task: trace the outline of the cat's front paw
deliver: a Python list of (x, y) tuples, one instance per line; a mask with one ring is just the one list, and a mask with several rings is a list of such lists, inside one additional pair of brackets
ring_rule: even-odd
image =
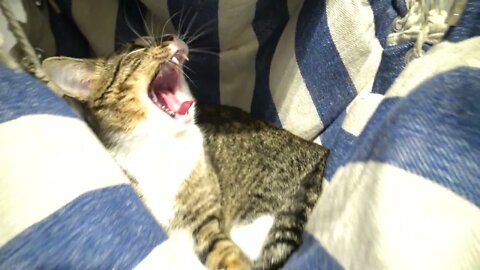
[(210, 253), (207, 259), (206, 265), (208, 269), (213, 270), (248, 270), (252, 269), (252, 265), (250, 260), (241, 250), (238, 246), (234, 245), (228, 245), (223, 246), (220, 244), (217, 248)]

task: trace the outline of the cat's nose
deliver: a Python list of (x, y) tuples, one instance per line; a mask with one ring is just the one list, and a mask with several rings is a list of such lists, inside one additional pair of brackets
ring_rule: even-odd
[(168, 42), (168, 47), (173, 51), (171, 52), (182, 57), (183, 58), (188, 60), (188, 53), (189, 53), (187, 44), (181, 40), (178, 36), (171, 34), (164, 36), (164, 41)]
[(161, 41), (173, 41), (177, 38), (178, 39), (178, 37), (175, 36), (177, 35), (170, 34), (167, 34), (163, 35), (161, 39), (163, 40)]

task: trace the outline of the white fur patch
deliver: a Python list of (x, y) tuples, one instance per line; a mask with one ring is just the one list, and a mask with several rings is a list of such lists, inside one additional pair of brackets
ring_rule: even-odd
[(274, 219), (271, 215), (265, 215), (259, 217), (249, 224), (240, 226), (234, 227), (231, 232), (231, 237), (233, 241), (239, 245), (242, 250), (253, 260), (259, 256), (264, 242), (269, 231), (272, 226)]
[(155, 121), (146, 121), (141, 124), (128, 136), (122, 138), (123, 141), (122, 146), (113, 150), (113, 154), (122, 167), (126, 169), (137, 181), (146, 201), (147, 205), (157, 220), (166, 228), (173, 217), (175, 208), (174, 201), (180, 186), (194, 169), (198, 163), (203, 157), (203, 147), (202, 136), (198, 128), (194, 125), (190, 125), (185, 129), (183, 133), (175, 137), (165, 135), (159, 128), (149, 124)]

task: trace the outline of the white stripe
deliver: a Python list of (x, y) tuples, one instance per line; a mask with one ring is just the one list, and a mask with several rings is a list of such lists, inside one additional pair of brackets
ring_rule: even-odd
[(270, 86), (273, 100), (283, 127), (295, 134), (304, 138), (313, 139), (319, 132), (323, 126), (314, 104), (301, 75), (295, 55), (295, 35), (297, 22), (300, 10), (302, 5), (298, 4), (296, 11), (292, 15), (279, 41), (272, 60), (270, 75)]
[(220, 99), (222, 104), (231, 105), (238, 107), (248, 112), (250, 111), (251, 103), (254, 89), (255, 77), (255, 61), (258, 48), (258, 40), (251, 24), (255, 16), (256, 4), (256, 0), (242, 0), (238, 1), (224, 0), (219, 0), (218, 23), (220, 52), (219, 62), (220, 76)]
[(378, 106), (384, 98), (382, 94), (371, 93), (367, 91), (359, 93), (355, 98), (348, 106), (346, 110), (346, 116), (342, 123), (342, 129), (352, 134), (358, 137), (376, 110)]
[(129, 182), (110, 156), (84, 123), (77, 119), (48, 115), (33, 115), (19, 118), (0, 125), (0, 246), (34, 223), (39, 221), (51, 214), (83, 193), (96, 189)]
[(287, 6), (289, 14), (290, 17), (296, 14), (301, 8), (303, 4), (303, 0), (302, 1), (294, 0), (287, 0)]
[(345, 1), (341, 0), (328, 0), (326, 7), (327, 19), (331, 37), (340, 56), (357, 91), (357, 92), (366, 91), (370, 91), (380, 62), (383, 49), (375, 35), (375, 30), (373, 13), (368, 1), (356, 0)]
[(386, 94), (389, 97), (398, 97), (405, 96), (420, 84), (440, 73), (455, 69), (461, 67), (469, 67), (480, 68), (480, 37), (474, 37), (458, 43), (442, 42), (432, 47), (423, 57), (413, 60), (400, 75)]
[(307, 228), (336, 260), (346, 269), (446, 269), (477, 269), (480, 261), (480, 210), (473, 204), (442, 186), (422, 177), (393, 166), (377, 162), (359, 163), (349, 164), (338, 169), (333, 178), (328, 189), (322, 195), (315, 208)]
[(194, 251), (194, 246), (192, 237), (190, 232), (184, 231), (175, 231), (163, 242), (152, 250), (134, 269), (139, 270), (166, 269), (165, 270), (175, 269), (184, 270), (203, 270), (207, 268), (202, 265), (198, 257)]
[[(119, 6), (117, 1), (106, 1), (84, 0), (82, 1), (72, 1), (72, 17), (74, 18), (76, 25), (83, 35), (87, 40), (95, 55), (103, 57), (110, 55), (115, 49), (115, 32), (117, 17), (117, 11)], [(44, 3), (44, 5), (48, 5), (50, 3)], [(120, 10), (119, 12), (128, 12)]]

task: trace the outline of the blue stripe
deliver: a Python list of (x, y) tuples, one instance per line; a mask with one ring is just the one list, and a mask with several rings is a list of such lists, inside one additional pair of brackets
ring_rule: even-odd
[[(218, 0), (168, 0), (168, 5), (169, 11), (172, 17), (172, 21), (177, 30), (186, 31), (186, 25), (192, 24), (186, 39), (187, 40), (194, 35), (201, 34), (201, 36), (188, 45), (192, 48), (196, 48), (203, 49), (215, 54), (219, 54), (218, 19)], [(191, 59), (186, 64), (187, 68), (183, 69), (189, 78), (190, 87), (194, 95), (199, 101), (210, 104), (220, 104), (219, 71), (219, 56), (204, 53), (192, 52), (189, 57)], [(178, 29), (181, 24), (183, 29)]]
[(349, 155), (352, 150), (357, 137), (350, 133), (344, 130), (341, 126), (345, 118), (345, 110), (320, 136), (322, 146), (330, 149), (330, 153), (328, 157), (326, 166), (324, 176), (327, 180), (331, 180), (332, 177), (338, 168), (348, 162), (350, 155)]
[(451, 28), (447, 35), (446, 39), (450, 41), (456, 42), (480, 35), (480, 1), (476, 0), (469, 0), (466, 6), (462, 16), (460, 20), (457, 25)]
[(384, 49), (382, 53), (381, 61), (374, 82), (371, 92), (383, 94), (387, 91), (404, 68), (406, 64), (405, 61), (405, 55), (413, 46), (413, 42), (405, 42), (405, 43), (393, 46), (387, 46), (386, 43), (387, 36), (392, 32), (392, 23), (395, 17), (404, 17), (408, 11), (404, 0), (394, 0), (394, 2), (378, 0), (370, 0), (370, 4), (374, 15), (375, 31), (375, 35)]
[(90, 57), (89, 45), (88, 42), (76, 25), (72, 15), (72, 5), (71, 0), (57, 0), (56, 2), (62, 12), (57, 14), (49, 3), (43, 3), (49, 8), (49, 21), (51, 30), (55, 40), (56, 50), (56, 54), (58, 55), (81, 58)]
[(406, 0), (394, 0), (396, 1), (392, 1), (392, 5), (395, 11), (398, 15), (402, 17), (406, 15), (408, 11), (408, 9), (407, 5)]
[(332, 39), (328, 25), (325, 7), (325, 1), (310, 0), (306, 0), (303, 5), (298, 21), (296, 31), (296, 55), (302, 76), (309, 91), (315, 106), (324, 126), (328, 126), (347, 106), (356, 94), (355, 88), (343, 63)]
[(145, 12), (146, 8), (140, 1), (136, 0), (120, 0), (118, 3), (117, 16), (115, 32), (115, 50), (119, 49), (122, 45), (139, 37), (139, 35), (143, 36), (146, 35), (145, 23), (142, 18), (145, 18)]
[(34, 114), (52, 114), (72, 117), (76, 117), (71, 109), (66, 102), (53, 94), (46, 86), (25, 73), (21, 72), (16, 72), (0, 64), (0, 123), (15, 119), (22, 116)]
[(0, 248), (0, 269), (111, 269), (131, 269), (141, 261), (152, 249), (166, 238), (162, 230), (140, 201), (130, 185), (120, 185), (90, 192), (81, 196), (40, 222), (30, 227)]
[(382, 55), (380, 64), (377, 73), (375, 77), (374, 82), (372, 89), (373, 93), (385, 94), (390, 87), (406, 66), (405, 56), (409, 50), (413, 47), (413, 42), (406, 42), (401, 44), (384, 48)]
[(392, 23), (395, 17), (400, 16), (404, 16), (407, 11), (406, 6), (403, 0), (383, 1), (385, 0), (369, 0), (374, 15), (375, 35), (384, 49), (386, 46), (387, 48), (386, 41), (387, 37), (392, 31)]
[(274, 103), (269, 85), (270, 72), (272, 59), (278, 43), (289, 18), (288, 8), (286, 0), (279, 1), (277, 0), (258, 0), (256, 6), (255, 16), (252, 23), (252, 27), (256, 35), (259, 45), (256, 57), (255, 64), (256, 74), (254, 90), (251, 105), (251, 114), (257, 118), (265, 120), (275, 124), (281, 127), (281, 123)]
[(436, 76), (418, 87), (408, 97), (401, 99), (388, 99), (382, 102), (371, 120), (359, 138), (355, 153), (351, 156), (353, 161), (364, 161), (371, 160), (384, 162), (417, 174), (436, 182), (480, 206), (480, 133), (480, 81), (480, 69), (459, 68)]
[(303, 269), (336, 270), (342, 270), (344, 269), (333, 256), (329, 254), (327, 250), (311, 235), (305, 232), (303, 238), (303, 243), (299, 250), (293, 254), (289, 259), (286, 264), (282, 269), (287, 270), (289, 269), (294, 270)]

